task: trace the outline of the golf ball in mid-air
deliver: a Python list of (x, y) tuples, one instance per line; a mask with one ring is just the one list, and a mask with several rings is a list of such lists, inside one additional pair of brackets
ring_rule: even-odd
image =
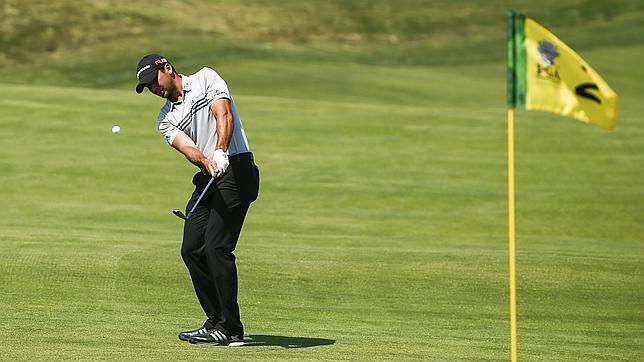
[(120, 126), (116, 125), (115, 124), (112, 128), (112, 133), (117, 134), (119, 134), (121, 130)]

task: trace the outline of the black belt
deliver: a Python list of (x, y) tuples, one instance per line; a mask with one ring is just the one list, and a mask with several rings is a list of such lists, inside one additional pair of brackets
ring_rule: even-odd
[(244, 153), (240, 153), (230, 156), (229, 157), (229, 162), (232, 163), (245, 162), (243, 161), (249, 162), (247, 161), (254, 162), (254, 160), (252, 152), (246, 152)]

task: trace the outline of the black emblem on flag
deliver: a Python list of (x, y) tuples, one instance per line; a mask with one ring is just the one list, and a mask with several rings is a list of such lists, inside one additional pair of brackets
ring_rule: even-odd
[(601, 104), (601, 100), (596, 96), (588, 91), (591, 90), (597, 90), (599, 89), (597, 85), (593, 83), (585, 83), (578, 85), (575, 89), (576, 94), (579, 96)]

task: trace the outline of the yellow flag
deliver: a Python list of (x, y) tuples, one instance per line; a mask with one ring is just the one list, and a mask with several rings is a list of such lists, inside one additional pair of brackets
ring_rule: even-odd
[(509, 41), (508, 46), (508, 86), (508, 101), (511, 106), (524, 105), (527, 110), (546, 111), (566, 116), (607, 129), (614, 129), (617, 115), (617, 96), (607, 83), (575, 52), (550, 32), (531, 19), (521, 15), (511, 13), (508, 22)]

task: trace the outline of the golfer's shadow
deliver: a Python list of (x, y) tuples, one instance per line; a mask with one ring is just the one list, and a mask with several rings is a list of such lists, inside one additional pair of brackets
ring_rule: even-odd
[(336, 340), (319, 338), (298, 337), (263, 335), (248, 335), (244, 337), (243, 347), (258, 346), (277, 346), (285, 348), (304, 348), (334, 344)]

